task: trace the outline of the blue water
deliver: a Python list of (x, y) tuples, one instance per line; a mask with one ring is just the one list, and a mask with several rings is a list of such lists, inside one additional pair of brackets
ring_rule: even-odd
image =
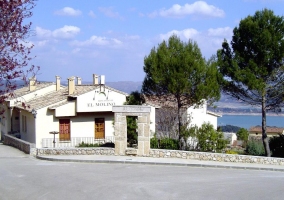
[[(253, 126), (261, 125), (262, 123), (261, 119), (261, 115), (223, 115), (223, 116), (218, 118), (218, 126), (231, 125), (237, 126), (248, 129)], [(284, 127), (284, 116), (267, 116), (267, 126), (271, 126)]]

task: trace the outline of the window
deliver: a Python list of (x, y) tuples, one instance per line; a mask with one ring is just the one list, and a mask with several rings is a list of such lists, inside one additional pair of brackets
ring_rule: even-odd
[(70, 141), (70, 119), (60, 119), (59, 122), (59, 140), (62, 141)]
[(26, 116), (22, 115), (22, 132), (26, 133), (27, 131), (27, 125)]

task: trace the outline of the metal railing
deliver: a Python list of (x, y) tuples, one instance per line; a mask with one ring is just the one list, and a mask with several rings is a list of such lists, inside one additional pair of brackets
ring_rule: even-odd
[(109, 136), (102, 139), (96, 139), (93, 137), (70, 137), (72, 138), (68, 141), (60, 141), (59, 138), (55, 138), (55, 142), (53, 138), (43, 138), (42, 141), (42, 148), (62, 148), (71, 147), (75, 147), (79, 146), (79, 144), (83, 142), (89, 144), (97, 144), (114, 143), (115, 141), (115, 137), (113, 136)]

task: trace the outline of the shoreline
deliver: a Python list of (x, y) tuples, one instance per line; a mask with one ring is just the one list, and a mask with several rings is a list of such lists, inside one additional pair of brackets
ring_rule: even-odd
[[(259, 113), (232, 113), (214, 112), (217, 114), (222, 116), (225, 115), (234, 115), (249, 116), (260, 116), (263, 114)], [(271, 113), (267, 113), (266, 116), (271, 116), (284, 117), (284, 116), (283, 112), (282, 114)]]

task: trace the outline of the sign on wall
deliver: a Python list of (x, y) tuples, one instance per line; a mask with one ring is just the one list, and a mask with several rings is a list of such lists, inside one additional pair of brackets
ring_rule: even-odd
[(126, 100), (126, 96), (120, 93), (118, 93), (114, 91), (106, 89), (102, 90), (98, 89), (93, 91), (86, 94), (82, 95), (77, 98), (77, 111), (80, 112), (95, 112), (112, 111), (112, 106), (119, 105), (123, 105), (123, 104)]

